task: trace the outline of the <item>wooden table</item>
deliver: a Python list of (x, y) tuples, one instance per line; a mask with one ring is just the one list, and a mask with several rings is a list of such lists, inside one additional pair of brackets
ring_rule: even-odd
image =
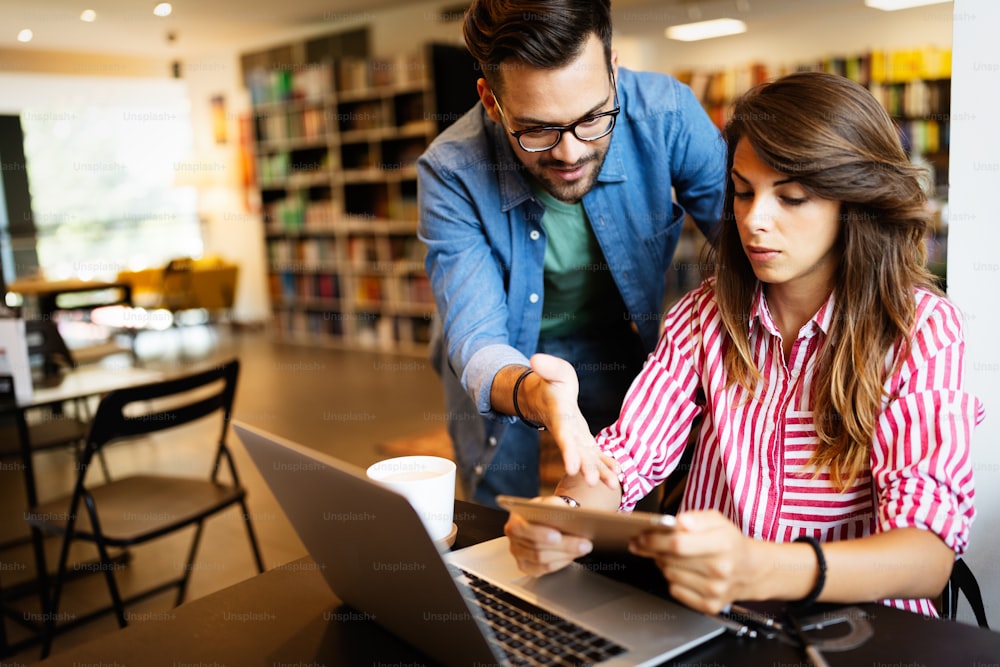
[[(20, 278), (7, 285), (7, 291), (19, 294), (23, 297), (29, 297), (37, 300), (38, 317), (50, 318), (57, 310), (83, 308), (88, 309), (93, 307), (117, 304), (131, 304), (131, 286), (128, 282), (73, 279), (55, 280), (48, 280), (40, 278)], [(93, 300), (85, 300), (78, 303), (60, 303), (65, 295), (84, 295), (89, 293), (99, 297), (104, 292), (109, 293), (109, 298), (97, 298)]]
[[(54, 655), (37, 667), (79, 667), (83, 665), (131, 665), (175, 667), (182, 665), (238, 665), (242, 667), (274, 667), (278, 665), (431, 665), (435, 663), (378, 626), (369, 616), (344, 605), (326, 585), (317, 562), (307, 557), (256, 576), (231, 587), (170, 610), (150, 613), (148, 619)], [(823, 654), (831, 666), (912, 665), (952, 667), (979, 667), (995, 664), (1000, 653), (1000, 634), (962, 623), (933, 619), (876, 604), (863, 604), (847, 608), (863, 610), (874, 629), (874, 636), (852, 650)], [(809, 665), (801, 649), (776, 639), (746, 639), (727, 633), (663, 664), (693, 667), (716, 665)], [(501, 535), (506, 513), (456, 500), (455, 520), (459, 527), (456, 549)], [(656, 589), (657, 580), (648, 578), (648, 568), (634, 566), (630, 560), (594, 570), (647, 589)], [(825, 609), (836, 610), (838, 605), (825, 605)]]

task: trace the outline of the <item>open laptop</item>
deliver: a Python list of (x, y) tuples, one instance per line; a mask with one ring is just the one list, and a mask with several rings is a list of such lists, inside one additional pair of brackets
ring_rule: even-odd
[(724, 631), (717, 620), (575, 565), (541, 577), (530, 577), (519, 571), (503, 537), (444, 554), (427, 533), (417, 513), (404, 497), (368, 479), (363, 470), (234, 420), (233, 427), (333, 592), (345, 603), (369, 615), (384, 628), (441, 663), (449, 665), (650, 665), (681, 653)]

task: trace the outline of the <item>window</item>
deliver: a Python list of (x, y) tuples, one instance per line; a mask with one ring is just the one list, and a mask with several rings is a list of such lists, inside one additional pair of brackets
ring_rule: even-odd
[(190, 157), (193, 140), (186, 93), (172, 81), (102, 80), (98, 86), (74, 83), (70, 92), (52, 81), (46, 88), (53, 92), (28, 99), (20, 111), (39, 263), (48, 279), (73, 277), (113, 279), (120, 270), (163, 265), (173, 257), (200, 256), (203, 248), (194, 188), (177, 186), (178, 165)]

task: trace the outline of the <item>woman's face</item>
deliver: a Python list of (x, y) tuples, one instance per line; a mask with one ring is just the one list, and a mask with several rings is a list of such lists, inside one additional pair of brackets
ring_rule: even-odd
[(758, 279), (774, 288), (793, 291), (798, 294), (824, 295), (829, 292), (839, 256), (836, 246), (841, 224), (840, 202), (819, 198), (796, 181), (792, 175), (775, 171), (761, 161), (746, 138), (741, 138), (736, 147), (731, 175), (734, 187), (734, 214), (742, 246)]

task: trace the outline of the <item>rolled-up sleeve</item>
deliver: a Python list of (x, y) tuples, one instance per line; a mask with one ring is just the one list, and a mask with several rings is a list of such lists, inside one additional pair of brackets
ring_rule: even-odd
[(486, 238), (482, 223), (483, 211), (466, 183), (455, 175), (452, 168), (442, 164), (429, 154), (418, 159), (420, 214), (418, 236), (428, 249), (425, 267), (431, 283), (438, 312), (442, 320), (448, 362), (472, 397), (482, 414), (504, 420), (511, 419), (491, 411), (490, 393), (494, 376), (499, 368), (511, 363), (527, 363), (527, 357), (511, 346), (507, 329), (508, 313), (504, 278)]
[(872, 453), (872, 475), (878, 498), (878, 532), (884, 532), (895, 528), (914, 527), (934, 532), (957, 554), (964, 554), (975, 513), (973, 502), (975, 492), (970, 448), (973, 429), (983, 418), (983, 406), (977, 398), (963, 391), (964, 344), (959, 313), (948, 303), (935, 298), (935, 309), (918, 326), (910, 348), (910, 355), (895, 378), (895, 394), (878, 419)]

